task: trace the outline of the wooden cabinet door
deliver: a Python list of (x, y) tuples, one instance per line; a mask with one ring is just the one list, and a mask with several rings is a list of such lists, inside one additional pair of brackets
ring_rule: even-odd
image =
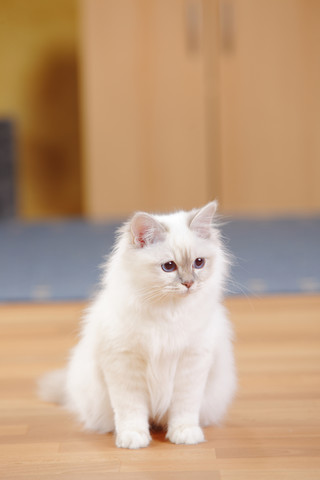
[(226, 211), (245, 213), (282, 213), (320, 210), (320, 2), (316, 0), (221, 0), (221, 20), (220, 99), (221, 163), (221, 193), (223, 206)]
[[(218, 2), (195, 0), (82, 0), (82, 90), (83, 100), (84, 170), (87, 214), (94, 218), (122, 216), (139, 209), (163, 211), (179, 208), (191, 208), (204, 203), (214, 197), (211, 178), (208, 172), (213, 169), (207, 157), (211, 154), (207, 129), (208, 123), (208, 109), (212, 103), (211, 86), (207, 81), (205, 59), (210, 56), (209, 68), (214, 71), (215, 65), (211, 52), (217, 47), (217, 42), (210, 44), (213, 35), (219, 36), (217, 28), (206, 37), (204, 27), (211, 21), (217, 21)], [(210, 125), (214, 124), (214, 115), (209, 118)]]
[(85, 155), (84, 169), (87, 215), (98, 218), (121, 216), (138, 209), (161, 211), (198, 206), (217, 196), (224, 212), (247, 213), (289, 213), (320, 210), (320, 2), (314, 0), (82, 0), (82, 60), (83, 128)]

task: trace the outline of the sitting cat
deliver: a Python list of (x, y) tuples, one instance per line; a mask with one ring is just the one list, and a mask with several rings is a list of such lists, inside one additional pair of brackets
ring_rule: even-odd
[(232, 343), (232, 330), (221, 302), (228, 260), (221, 243), (219, 232), (214, 225), (214, 217), (217, 206), (216, 202), (211, 202), (199, 210), (181, 211), (166, 215), (150, 215), (146, 213), (137, 213), (120, 229), (114, 249), (106, 265), (100, 291), (85, 315), (80, 340), (71, 353), (67, 368), (47, 374), (40, 380), (40, 395), (46, 400), (59, 402), (75, 413), (86, 429), (102, 432), (116, 432), (116, 446), (127, 448), (147, 447), (151, 439), (149, 429), (151, 423), (167, 429), (167, 438), (175, 444), (194, 444), (205, 441), (201, 427), (217, 423), (221, 420), (235, 392), (236, 382)]

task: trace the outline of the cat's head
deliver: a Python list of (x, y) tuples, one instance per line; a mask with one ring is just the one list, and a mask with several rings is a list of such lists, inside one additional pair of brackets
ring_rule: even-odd
[(130, 270), (137, 290), (145, 300), (156, 301), (171, 298), (183, 298), (187, 295), (192, 295), (208, 286), (219, 288), (223, 278), (225, 259), (221, 245), (219, 233), (213, 225), (213, 221), (217, 206), (217, 202), (212, 202), (200, 209), (187, 212), (182, 211), (166, 215), (152, 215), (142, 212), (136, 213), (127, 226), (127, 240), (130, 244), (127, 259)]

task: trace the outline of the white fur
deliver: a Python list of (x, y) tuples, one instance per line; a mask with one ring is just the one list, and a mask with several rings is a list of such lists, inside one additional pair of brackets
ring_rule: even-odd
[[(80, 341), (73, 350), (66, 371), (45, 377), (41, 382), (41, 396), (47, 400), (58, 401), (75, 413), (87, 429), (102, 432), (115, 431), (117, 447), (134, 448), (146, 447), (150, 442), (149, 423), (154, 423), (167, 428), (167, 437), (174, 443), (192, 444), (205, 441), (201, 427), (220, 422), (234, 394), (236, 382), (232, 346), (232, 330), (221, 302), (227, 262), (218, 231), (211, 223), (217, 205), (213, 202), (199, 210), (156, 216), (138, 213), (122, 227), (114, 250), (106, 266), (100, 291), (85, 315)], [(173, 260), (179, 269), (168, 273), (162, 270), (161, 265)], [(191, 266), (196, 258), (206, 258), (204, 268), (197, 270)], [(182, 283), (193, 280), (193, 284), (189, 289)]]

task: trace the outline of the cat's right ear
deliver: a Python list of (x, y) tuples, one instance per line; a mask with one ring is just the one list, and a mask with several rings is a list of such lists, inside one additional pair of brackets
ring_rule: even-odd
[(157, 221), (154, 217), (146, 213), (142, 212), (137, 212), (133, 217), (131, 221), (131, 232), (134, 246), (135, 245), (138, 247), (142, 248), (147, 245), (160, 241), (164, 238), (165, 229), (161, 223)]

